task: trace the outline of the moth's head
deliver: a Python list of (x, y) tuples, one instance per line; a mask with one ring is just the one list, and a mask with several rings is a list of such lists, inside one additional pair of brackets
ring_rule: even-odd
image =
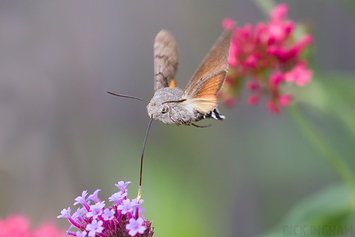
[(148, 105), (147, 108), (148, 114), (151, 118), (161, 120), (164, 122), (165, 120), (169, 119), (169, 113), (171, 109), (169, 105), (170, 104), (163, 104), (159, 101), (155, 100), (152, 99)]
[(172, 109), (177, 106), (177, 103), (176, 103), (170, 101), (176, 101), (181, 100), (182, 90), (178, 88), (163, 88), (157, 91), (156, 91), (153, 97), (149, 103), (147, 107), (147, 111), (149, 116), (150, 117), (157, 120), (161, 120), (163, 122), (169, 124), (171, 124), (176, 123), (170, 118), (174, 116), (174, 111), (176, 110)]

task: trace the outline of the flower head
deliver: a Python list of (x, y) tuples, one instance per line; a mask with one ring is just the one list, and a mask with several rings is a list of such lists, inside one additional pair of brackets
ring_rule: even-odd
[[(126, 182), (120, 181), (115, 185), (122, 190), (114, 194), (108, 199), (113, 203), (111, 207), (105, 207), (105, 202), (100, 200), (98, 197), (99, 188), (86, 199), (87, 191), (84, 191), (81, 196), (77, 197), (75, 200), (75, 204), (82, 204), (83, 207), (80, 207), (72, 216), (70, 213), (70, 208), (63, 209), (58, 217), (59, 218), (67, 218), (71, 224), (70, 228), (67, 232), (68, 235), (80, 237), (94, 237), (98, 236), (103, 237), (117, 236), (128, 237), (139, 235), (141, 237), (152, 237), (154, 232), (151, 227), (151, 223), (140, 214), (145, 210), (139, 206), (144, 202), (141, 198), (139, 202), (135, 199), (131, 200), (126, 198), (128, 190), (126, 188), (130, 182)], [(89, 206), (87, 200), (94, 200), (95, 204)], [(72, 231), (73, 227), (78, 229), (76, 231)]]
[[(304, 86), (308, 84), (312, 77), (312, 71), (306, 68), (308, 64), (301, 57), (301, 53), (305, 47), (312, 43), (312, 38), (309, 34), (303, 35), (300, 39), (296, 40), (294, 35), (295, 23), (287, 19), (288, 8), (286, 4), (280, 4), (270, 12), (270, 21), (267, 23), (259, 23), (255, 26), (248, 24), (242, 27), (234, 27), (234, 33), (232, 37), (229, 57), (228, 62), (230, 67), (228, 71), (226, 82), (218, 95), (227, 107), (233, 106), (232, 100), (240, 91), (242, 85), (245, 80), (252, 80), (246, 86), (252, 94), (247, 101), (251, 105), (255, 105), (259, 101), (261, 97), (267, 95), (269, 99), (266, 106), (271, 113), (279, 113), (281, 107), (287, 106), (291, 100), (291, 96), (283, 96), (282, 89), (283, 84), (288, 83), (293, 83), (299, 86)], [(232, 28), (235, 23), (230, 19), (226, 19), (221, 23), (226, 30)]]

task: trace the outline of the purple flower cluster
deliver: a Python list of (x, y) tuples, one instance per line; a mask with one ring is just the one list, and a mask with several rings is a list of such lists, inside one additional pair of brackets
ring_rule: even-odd
[[(149, 237), (153, 236), (153, 230), (151, 227), (151, 222), (145, 219), (144, 215), (141, 213), (145, 210), (139, 206), (145, 201), (141, 199), (138, 201), (135, 199), (131, 200), (127, 198), (127, 185), (132, 182), (125, 182), (121, 181), (115, 184), (120, 190), (109, 197), (109, 201), (113, 203), (111, 207), (105, 208), (105, 201), (101, 201), (98, 197), (99, 188), (97, 190), (86, 198), (88, 194), (86, 190), (81, 193), (83, 194), (75, 199), (74, 207), (79, 203), (83, 206), (78, 208), (71, 216), (71, 211), (70, 207), (62, 210), (60, 215), (56, 218), (67, 218), (71, 225), (66, 234), (79, 237), (97, 237), (95, 236), (106, 237), (114, 236), (121, 237), (138, 236), (145, 237)], [(71, 229), (76, 227), (80, 230), (72, 233)]]

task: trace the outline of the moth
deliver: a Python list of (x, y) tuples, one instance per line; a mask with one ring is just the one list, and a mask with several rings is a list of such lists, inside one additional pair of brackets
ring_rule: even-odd
[(154, 95), (147, 107), (148, 116), (152, 119), (159, 120), (166, 124), (187, 125), (192, 125), (198, 127), (206, 127), (194, 124), (202, 119), (211, 118), (219, 120), (226, 119), (219, 112), (217, 108), (217, 94), (221, 88), (225, 80), (227, 74), (230, 45), (233, 29), (225, 30), (212, 47), (188, 83), (184, 91), (176, 86), (175, 75), (177, 71), (179, 62), (179, 55), (177, 46), (174, 38), (168, 31), (162, 30), (157, 34), (154, 44)]
[[(141, 191), (143, 167), (143, 161), (145, 146), (150, 127), (153, 120), (159, 120), (166, 124), (187, 125), (192, 125), (198, 127), (207, 127), (205, 126), (200, 126), (194, 123), (203, 119), (212, 118), (219, 120), (226, 118), (218, 112), (217, 105), (217, 94), (221, 88), (225, 80), (227, 74), (230, 45), (233, 29), (229, 29), (222, 33), (203, 60), (199, 67), (188, 83), (184, 91), (176, 86), (175, 75), (177, 71), (179, 62), (179, 55), (177, 46), (175, 40), (171, 34), (165, 30), (161, 30), (157, 35), (154, 42), (154, 95), (147, 106), (147, 111), (150, 118), (143, 144), (143, 148), (141, 157), (140, 176), (137, 200), (141, 199)], [(141, 100), (143, 100), (136, 97), (117, 94), (110, 92), (107, 93), (117, 96)]]

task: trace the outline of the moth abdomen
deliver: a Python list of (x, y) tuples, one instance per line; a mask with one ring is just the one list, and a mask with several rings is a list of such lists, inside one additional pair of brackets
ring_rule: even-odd
[(220, 112), (216, 109), (212, 110), (214, 111), (210, 111), (210, 112), (203, 115), (201, 113), (201, 119), (200, 117), (197, 121), (204, 119), (211, 118), (218, 120), (224, 120), (225, 118), (225, 116), (219, 113)]

